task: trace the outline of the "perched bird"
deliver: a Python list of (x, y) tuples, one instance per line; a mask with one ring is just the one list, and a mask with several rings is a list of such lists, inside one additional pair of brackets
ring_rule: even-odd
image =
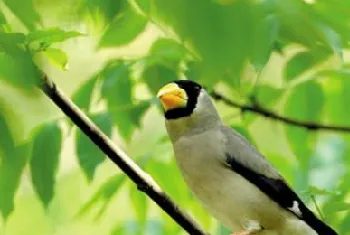
[(198, 84), (189, 80), (178, 80), (164, 86), (157, 94), (164, 108), (165, 123), (168, 134), (172, 143), (177, 163), (186, 183), (194, 194), (212, 214), (226, 226), (234, 231), (232, 235), (247, 235), (251, 234), (264, 235), (337, 235), (335, 231), (320, 220), (311, 212), (270, 163), (242, 136), (231, 128), (223, 124), (212, 102), (210, 95)]

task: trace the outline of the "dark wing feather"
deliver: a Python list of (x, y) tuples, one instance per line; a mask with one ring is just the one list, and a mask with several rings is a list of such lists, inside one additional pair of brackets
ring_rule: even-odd
[[(308, 209), (298, 196), (287, 184), (270, 163), (252, 146), (249, 143), (244, 137), (230, 128), (222, 125), (222, 132), (226, 139), (226, 157), (223, 159), (228, 166), (235, 172), (242, 176), (257, 187), (274, 201), (281, 207), (289, 211), (302, 220), (303, 220), (320, 235), (338, 235), (335, 231), (320, 220)], [(293, 207), (295, 204), (297, 207)]]
[[(241, 175), (251, 183), (255, 185), (263, 192), (268, 196), (280, 206), (285, 209), (289, 211), (299, 218), (299, 219), (303, 220), (320, 235), (338, 235), (335, 231), (320, 220), (309, 210), (293, 190), (281, 179), (273, 179), (261, 174), (255, 172), (243, 165), (237, 162), (231, 155), (227, 154), (226, 157), (226, 164), (236, 173)], [(295, 203), (297, 201), (298, 210), (292, 209)]]

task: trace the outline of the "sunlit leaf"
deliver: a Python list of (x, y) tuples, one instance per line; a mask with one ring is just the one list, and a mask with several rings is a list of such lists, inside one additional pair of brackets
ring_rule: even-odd
[(29, 156), (31, 144), (23, 144), (13, 148), (11, 152), (7, 152), (7, 155), (4, 155), (0, 150), (0, 186), (1, 190), (0, 199), (0, 211), (4, 219), (8, 217), (14, 209), (14, 200), (15, 194), (19, 186), (21, 178), (24, 168)]
[[(113, 176), (106, 180), (92, 196), (82, 207), (78, 212), (78, 216), (82, 216), (92, 210), (94, 206), (96, 206), (97, 203), (102, 202), (106, 205), (111, 201), (112, 197), (117, 193), (125, 179), (126, 179), (125, 176), (121, 175), (115, 175), (117, 176)], [(103, 213), (100, 210), (99, 214)], [(102, 207), (106, 208), (106, 206)]]
[(73, 95), (72, 98), (73, 102), (81, 108), (81, 109), (86, 110), (88, 111), (90, 107), (92, 97), (92, 93), (94, 88), (97, 81), (97, 76), (93, 76), (84, 82)]
[(53, 43), (65, 41), (65, 40), (83, 35), (82, 33), (74, 31), (65, 31), (59, 28), (47, 28), (49, 29), (34, 31), (30, 33), (26, 36), (26, 41), (30, 43), (36, 41), (47, 44), (51, 44)]
[(44, 53), (49, 60), (56, 66), (62, 70), (67, 70), (67, 68), (68, 58), (66, 53), (59, 49), (53, 48), (47, 48), (44, 52)]
[[(76, 152), (79, 162), (80, 166), (82, 169), (88, 181), (92, 181), (97, 167), (105, 160), (105, 156), (103, 152), (94, 144), (92, 142), (85, 134), (80, 131), (78, 131), (76, 135)], [(110, 115), (107, 113), (101, 113), (91, 117), (92, 121), (108, 136), (111, 136), (112, 130), (112, 121)]]
[(97, 21), (103, 21), (102, 23), (109, 23), (116, 17), (123, 12), (127, 4), (127, 1), (123, 0), (106, 0), (102, 1), (98, 0), (86, 0), (82, 1), (81, 6), (82, 10), (86, 12), (92, 17), (94, 21), (100, 23), (100, 22)]
[(36, 25), (41, 21), (39, 16), (34, 7), (34, 4), (32, 0), (27, 0), (23, 1), (19, 0), (4, 0), (4, 2), (11, 10), (21, 21), (29, 30), (31, 30), (35, 29)]
[(138, 35), (144, 31), (147, 23), (147, 20), (142, 16), (135, 12), (132, 8), (128, 8), (128, 9), (113, 20), (108, 27), (106, 31), (103, 35), (99, 43), (99, 47), (109, 47), (126, 45), (135, 39)]
[(42, 125), (33, 138), (33, 148), (30, 163), (31, 176), (34, 188), (45, 208), (46, 206), (47, 208), (54, 195), (55, 185), (55, 179), (58, 168), (59, 162), (59, 158), (62, 146), (62, 132), (60, 128), (57, 123), (50, 123)]
[(140, 224), (145, 225), (147, 217), (147, 208), (148, 210), (147, 202), (147, 198), (146, 194), (142, 193), (135, 188), (132, 190), (130, 190), (130, 195), (134, 209), (134, 211), (135, 211)]
[(301, 52), (297, 54), (291, 59), (289, 61), (286, 68), (285, 69), (285, 76), (284, 76), (287, 81), (289, 81), (295, 78), (310, 69), (318, 64), (324, 60), (329, 56), (330, 56), (329, 52), (322, 50), (318, 50), (320, 51), (311, 51)]

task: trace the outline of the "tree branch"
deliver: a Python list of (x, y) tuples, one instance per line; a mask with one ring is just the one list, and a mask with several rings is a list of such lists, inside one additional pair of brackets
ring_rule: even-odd
[(278, 121), (282, 122), (289, 125), (296, 126), (304, 128), (311, 130), (323, 130), (341, 132), (350, 132), (350, 127), (344, 126), (340, 126), (326, 125), (312, 122), (304, 121), (297, 120), (289, 117), (282, 116), (256, 104), (252, 106), (248, 105), (240, 104), (225, 97), (221, 94), (216, 91), (212, 91), (211, 96), (216, 100), (220, 100), (227, 104), (228, 105), (236, 108), (241, 109), (242, 112), (249, 112), (272, 119)]
[(158, 185), (152, 178), (151, 176), (146, 173), (135, 163), (117, 146), (65, 95), (49, 78), (45, 77), (42, 81), (39, 87), (80, 129), (97, 146), (107, 155), (109, 159), (119, 166), (122, 171), (137, 185), (137, 188), (145, 193), (156, 203), (184, 229), (190, 234), (195, 235), (207, 235), (207, 233), (193, 220), (184, 212), (179, 209), (179, 208), (170, 198)]

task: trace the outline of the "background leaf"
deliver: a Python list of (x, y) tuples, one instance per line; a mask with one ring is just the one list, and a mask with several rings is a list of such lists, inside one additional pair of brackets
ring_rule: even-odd
[(35, 135), (33, 142), (33, 146), (32, 155), (30, 161), (30, 167), (33, 185), (35, 190), (43, 204), (45, 208), (48, 206), (54, 195), (55, 181), (56, 173), (58, 169), (59, 159), (60, 154), (61, 150), (62, 140), (62, 133), (60, 128), (57, 123), (49, 123), (42, 126)]

